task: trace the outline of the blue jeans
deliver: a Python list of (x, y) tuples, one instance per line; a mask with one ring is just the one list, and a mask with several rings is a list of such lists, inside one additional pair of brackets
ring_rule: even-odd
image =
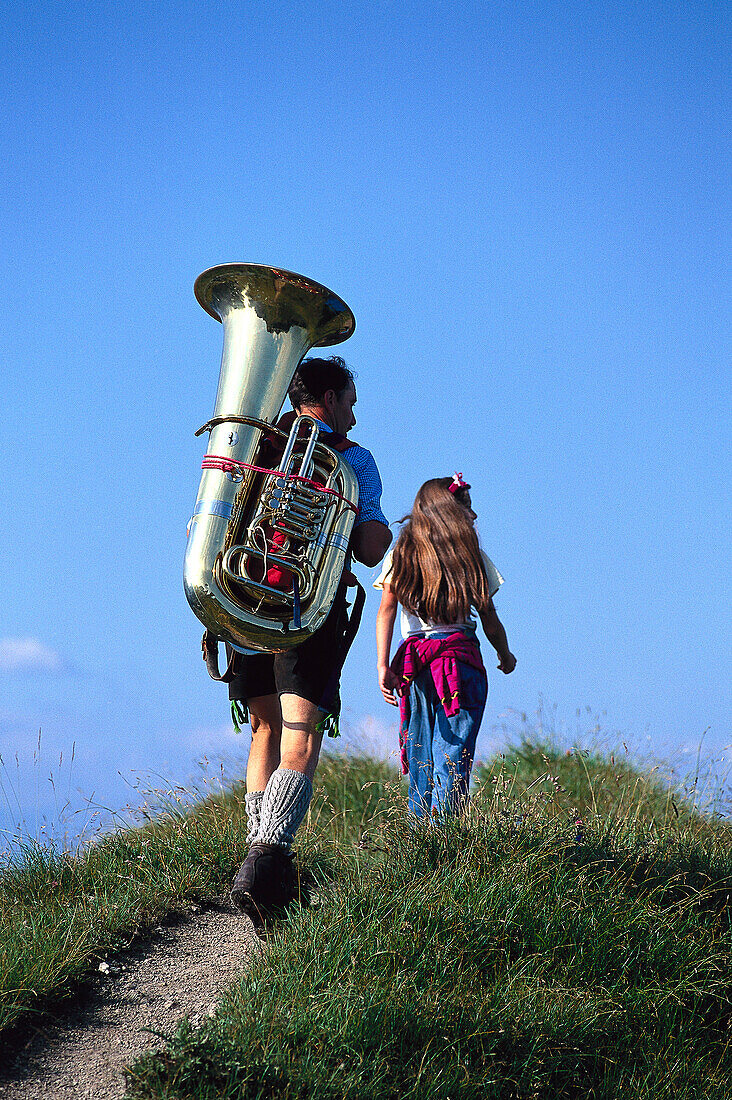
[(409, 809), (418, 818), (434, 815), (438, 817), (458, 813), (467, 802), (470, 776), (474, 758), (476, 741), (488, 694), (487, 676), (485, 672), (459, 662), (461, 681), (461, 710), (449, 719), (437, 694), (429, 667), (425, 668), (411, 684), (409, 690), (411, 713), (406, 737), (409, 774)]

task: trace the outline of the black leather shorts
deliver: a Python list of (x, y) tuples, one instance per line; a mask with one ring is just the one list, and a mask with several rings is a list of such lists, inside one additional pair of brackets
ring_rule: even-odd
[(348, 611), (345, 585), (340, 584), (332, 608), (322, 626), (302, 644), (287, 652), (275, 654), (261, 654), (242, 658), (241, 668), (229, 685), (229, 699), (234, 700), (246, 700), (259, 696), (275, 694), (294, 694), (316, 705), (327, 714), (338, 715), (340, 711), (340, 677), (346, 654), (344, 649), (343, 638), (348, 619)]

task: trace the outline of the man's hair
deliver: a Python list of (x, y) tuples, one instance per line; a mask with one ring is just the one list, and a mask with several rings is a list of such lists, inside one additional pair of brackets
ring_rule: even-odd
[(435, 478), (424, 483), (417, 493), (411, 513), (402, 520), (405, 524), (394, 547), (391, 573), (388, 582), (402, 606), (423, 618), (439, 624), (448, 624), (467, 620), (472, 605), (480, 611), (487, 610), (490, 597), (488, 582), (481, 557), (477, 535), (467, 509), (460, 501), (459, 495), (449, 492), (450, 478)]
[(328, 358), (310, 358), (302, 361), (296, 370), (288, 390), (289, 397), (294, 408), (298, 408), (321, 403), (326, 391), (333, 390), (338, 396), (353, 382), (354, 376), (341, 357), (335, 355)]

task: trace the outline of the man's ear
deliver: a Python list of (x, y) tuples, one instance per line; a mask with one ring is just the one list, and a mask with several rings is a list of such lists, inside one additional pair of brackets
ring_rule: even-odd
[(323, 394), (322, 401), (323, 406), (330, 412), (332, 411), (337, 399), (336, 391), (333, 389), (329, 389)]

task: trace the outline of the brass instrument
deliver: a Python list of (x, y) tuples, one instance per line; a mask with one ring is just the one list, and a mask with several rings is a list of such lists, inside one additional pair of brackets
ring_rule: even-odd
[[(242, 652), (279, 652), (301, 643), (322, 624), (332, 604), (343, 568), (358, 501), (358, 484), (350, 465), (319, 440), (319, 426), (310, 416), (297, 417), (288, 436), (274, 426), (296, 368), (310, 347), (335, 345), (351, 336), (356, 322), (347, 304), (325, 287), (296, 273), (253, 264), (224, 264), (205, 271), (197, 278), (193, 292), (204, 309), (224, 325), (224, 344), (214, 415), (196, 434), (209, 431), (209, 444), (189, 534), (184, 566), (184, 588), (191, 608), (212, 634)], [(271, 470), (272, 440), (278, 440), (281, 457)]]

